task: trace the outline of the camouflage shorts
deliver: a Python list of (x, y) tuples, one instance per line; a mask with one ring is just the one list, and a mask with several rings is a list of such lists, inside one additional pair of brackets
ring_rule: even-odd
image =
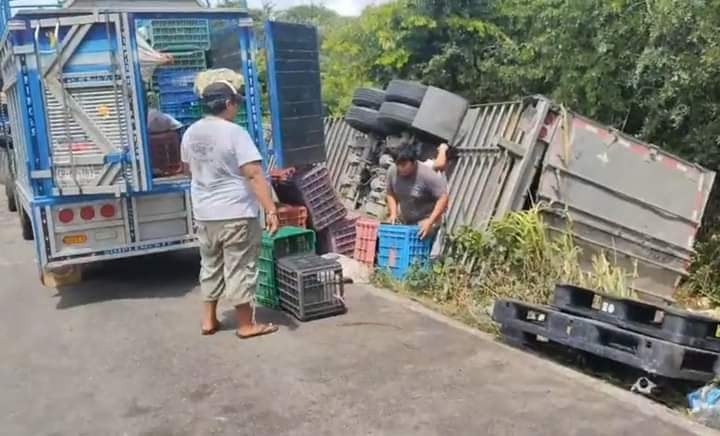
[(200, 282), (201, 290), (204, 300), (209, 302), (216, 301), (222, 296), (231, 302), (234, 306), (253, 302), (257, 279), (257, 261), (261, 244), (262, 230), (257, 219), (237, 219), (235, 220), (198, 222), (197, 234), (200, 248), (201, 260)]

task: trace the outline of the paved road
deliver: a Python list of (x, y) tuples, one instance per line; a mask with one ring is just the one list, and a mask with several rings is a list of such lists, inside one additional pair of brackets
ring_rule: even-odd
[(85, 282), (59, 294), (38, 285), (30, 243), (21, 242), (15, 216), (4, 212), (0, 219), (0, 435), (558, 435), (625, 435), (644, 434), (680, 436), (703, 430), (645, 400), (537, 358), (516, 351), (430, 315), (402, 300), (359, 286), (348, 289), (350, 312), (345, 316), (299, 325), (280, 315), (268, 314), (285, 326), (279, 334), (252, 341), (238, 341), (229, 329), (210, 339), (199, 336), (199, 301), (195, 281), (197, 261), (192, 254), (171, 255), (105, 264), (91, 270)]

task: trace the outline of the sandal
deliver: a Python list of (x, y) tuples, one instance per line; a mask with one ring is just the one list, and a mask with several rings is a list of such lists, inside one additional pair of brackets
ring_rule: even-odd
[(273, 323), (269, 323), (264, 325), (260, 325), (256, 324), (254, 327), (257, 329), (252, 333), (247, 335), (243, 335), (238, 331), (236, 331), (236, 336), (241, 339), (247, 339), (271, 334), (277, 332), (279, 329), (279, 327), (272, 324)]
[(216, 334), (220, 329), (221, 325), (219, 321), (217, 321), (214, 327), (210, 329), (206, 330), (207, 329), (202, 329), (201, 332), (203, 336), (208, 336)]

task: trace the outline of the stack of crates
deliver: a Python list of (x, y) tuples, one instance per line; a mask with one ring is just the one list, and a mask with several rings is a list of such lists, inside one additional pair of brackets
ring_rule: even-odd
[(326, 259), (314, 254), (306, 254), (286, 257), (279, 260), (277, 264), (277, 279), (279, 300), (281, 308), (294, 316), (302, 322), (345, 313), (346, 309), (344, 301), (344, 282), (342, 268), (337, 261)]
[(307, 208), (311, 226), (317, 233), (329, 228), (346, 217), (347, 212), (334, 190), (327, 168), (321, 164), (304, 170), (299, 170), (292, 173), (287, 173), (285, 177), (273, 177), (273, 184), (277, 195), (280, 201), (287, 204), (302, 205)]
[(195, 94), (193, 88), (195, 75), (207, 68), (207, 58), (206, 53), (210, 47), (210, 36), (209, 23), (207, 19), (159, 19), (150, 21), (149, 26), (150, 43), (154, 49), (172, 55), (174, 59), (173, 64), (157, 67), (154, 77), (153, 90), (159, 95), (159, 109), (163, 112), (171, 115), (184, 124), (188, 124), (200, 118), (201, 114), (199, 99)]
[(418, 235), (420, 226), (381, 224), (378, 230), (378, 267), (382, 270), (389, 271), (395, 279), (404, 279), (412, 266), (423, 267), (429, 265), (430, 258), (433, 242), (433, 238), (420, 239)]
[(348, 216), (331, 225), (326, 229), (318, 234), (318, 245), (320, 254), (329, 253), (336, 253), (348, 256), (353, 256), (356, 244), (356, 223), (359, 217), (353, 216)]
[(315, 233), (311, 230), (290, 226), (280, 228), (272, 237), (265, 231), (262, 238), (261, 252), (257, 263), (258, 275), (256, 293), (256, 301), (263, 306), (275, 309), (280, 307), (277, 289), (276, 274), (276, 265), (279, 259), (290, 255), (306, 253), (314, 253), (316, 249)]
[(379, 225), (380, 225), (379, 221), (371, 218), (361, 217), (356, 220), (356, 238), (353, 257), (358, 261), (366, 265), (372, 266), (375, 262)]

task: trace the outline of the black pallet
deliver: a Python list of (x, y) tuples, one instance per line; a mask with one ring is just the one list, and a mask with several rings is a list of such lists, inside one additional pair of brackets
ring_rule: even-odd
[(628, 331), (606, 323), (560, 312), (549, 307), (533, 305), (511, 300), (498, 300), (494, 306), (493, 319), (502, 325), (501, 331), (509, 341), (517, 343), (533, 340), (539, 336), (556, 343), (625, 364), (652, 374), (674, 379), (706, 382), (714, 379), (717, 368), (720, 367), (720, 354), (680, 345), (634, 332)]
[(281, 258), (277, 261), (276, 270), (277, 287), (280, 307), (290, 313), (302, 322), (346, 313), (346, 307), (344, 301), (344, 280), (342, 272), (342, 266), (336, 261), (326, 259), (315, 254), (308, 253)]
[(623, 328), (668, 341), (696, 348), (720, 352), (720, 321), (715, 319), (681, 310), (631, 299), (611, 296), (599, 292), (570, 285), (556, 285), (552, 305), (562, 311), (606, 322)]

